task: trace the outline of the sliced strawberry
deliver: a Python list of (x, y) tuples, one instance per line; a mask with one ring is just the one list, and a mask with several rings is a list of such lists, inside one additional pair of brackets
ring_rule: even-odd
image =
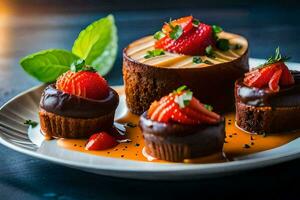
[(217, 122), (219, 121), (215, 119), (210, 117), (211, 116), (208, 116), (201, 112), (193, 110), (193, 109), (189, 107), (186, 107), (182, 109), (182, 112), (188, 116), (189, 118), (196, 119), (201, 123), (213, 124)]
[[(247, 86), (261, 88), (268, 85), (268, 83), (272, 77), (275, 72), (276, 72), (278, 68), (277, 65), (270, 65), (270, 66), (259, 69), (258, 70), (257, 68), (258, 72), (255, 70), (247, 76), (244, 78), (244, 82)], [(255, 76), (253, 76), (252, 77), (252, 73), (255, 74)]]
[(203, 23), (199, 23), (198, 27), (192, 27), (192, 28), (189, 32), (185, 33), (176, 40), (172, 39), (168, 35), (155, 42), (155, 48), (159, 49), (163, 49), (167, 51), (172, 52), (188, 55), (204, 55), (206, 47), (210, 45), (214, 45), (215, 42), (213, 38), (213, 32), (212, 27)]
[(178, 106), (174, 101), (172, 102), (168, 105), (165, 106), (165, 107), (159, 115), (158, 120), (158, 121), (166, 123), (169, 121), (174, 111)]
[(93, 134), (89, 139), (87, 143), (85, 148), (88, 150), (103, 150), (111, 148), (118, 144), (115, 138), (107, 133), (105, 132), (101, 132), (99, 133)]
[(188, 116), (179, 109), (179, 107), (177, 108), (175, 108), (173, 113), (172, 114), (171, 119), (176, 122), (183, 124), (193, 125), (194, 124), (199, 124), (199, 122), (197, 120), (189, 118)]
[(291, 85), (295, 83), (294, 77), (293, 76), (286, 65), (282, 62), (281, 66), (282, 72), (281, 78), (280, 80), (280, 84), (283, 86)]
[(193, 97), (191, 101), (190, 102), (189, 107), (190, 107), (195, 110), (197, 110), (197, 111), (206, 115), (216, 120), (220, 120), (220, 116), (214, 112), (207, 110), (203, 104), (199, 102), (199, 100), (194, 97)]
[(271, 90), (275, 92), (279, 91), (279, 81), (282, 73), (282, 69), (278, 69), (273, 75), (269, 82), (269, 85), (268, 83), (270, 90)]
[(147, 115), (150, 119), (153, 113), (157, 108), (159, 106), (159, 102), (158, 101), (154, 101), (154, 103), (153, 101), (149, 108), (147, 112)]
[(165, 123), (169, 123), (171, 121), (179, 123), (184, 124), (194, 125), (203, 123), (212, 124), (220, 122), (220, 116), (217, 114), (206, 109), (203, 104), (200, 103), (196, 98), (192, 97), (192, 92), (188, 90), (175, 90), (175, 92), (171, 93), (167, 96), (163, 97), (158, 101), (153, 102), (150, 107), (148, 111), (148, 116), (151, 120)]
[(173, 103), (174, 103), (174, 97), (169, 95), (169, 96), (166, 97), (168, 98), (162, 98), (162, 101), (159, 102), (159, 106), (157, 106), (157, 107), (153, 112), (150, 117), (151, 120), (158, 121), (158, 119), (160, 115), (160, 113), (170, 105)]
[[(192, 29), (193, 27), (192, 20), (193, 22), (193, 17), (191, 16), (186, 16), (188, 17), (183, 17), (172, 21), (170, 22), (173, 27), (175, 27), (177, 25), (181, 26), (182, 30), (183, 28), (184, 33), (185, 33)], [(162, 30), (165, 34), (169, 34), (172, 30), (172, 28), (171, 28), (169, 23), (167, 23), (163, 26)]]
[(60, 76), (57, 80), (56, 84), (56, 88), (65, 92), (71, 94), (79, 96), (86, 98), (97, 99), (102, 99), (107, 97), (109, 92), (108, 84), (107, 84), (106, 80), (97, 73), (96, 72), (86, 71), (81, 71), (77, 72), (67, 71), (67, 72)]

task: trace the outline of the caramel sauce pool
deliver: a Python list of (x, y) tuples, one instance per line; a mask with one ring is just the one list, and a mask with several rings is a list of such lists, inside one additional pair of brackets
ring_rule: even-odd
[[(234, 112), (229, 114), (225, 115), (226, 123), (226, 136), (223, 151), (226, 156), (226, 160), (221, 153), (218, 155), (212, 155), (207, 157), (195, 159), (188, 159), (183, 162), (188, 163), (202, 163), (225, 162), (232, 159), (232, 158), (245, 155), (275, 148), (287, 143), (295, 139), (300, 136), (300, 131), (296, 132), (278, 134), (266, 135), (268, 136), (250, 134), (239, 129), (235, 125), (235, 116)], [(139, 161), (149, 161), (143, 156), (142, 151), (144, 144), (143, 137), (140, 129), (137, 125), (136, 127), (126, 127), (127, 137), (132, 140), (132, 142), (119, 144), (115, 147), (110, 149), (99, 151), (91, 151), (85, 150), (85, 145), (87, 140), (79, 139), (58, 139), (57, 143), (60, 147), (75, 151), (101, 156), (111, 157), (123, 159), (127, 159)], [(139, 116), (128, 113), (126, 115), (116, 121), (123, 124), (129, 122), (138, 125), (139, 120)], [(167, 161), (155, 160), (151, 162), (165, 162)], [(119, 89), (118, 94), (124, 93)]]

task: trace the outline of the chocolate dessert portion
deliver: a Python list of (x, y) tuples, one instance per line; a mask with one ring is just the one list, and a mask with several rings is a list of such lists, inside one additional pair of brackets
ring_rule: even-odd
[(259, 88), (249, 87), (244, 84), (242, 79), (237, 80), (235, 84), (236, 110), (236, 121), (238, 126), (243, 129), (252, 133), (264, 134), (265, 133), (277, 133), (290, 131), (300, 129), (300, 123), (297, 121), (300, 117), (300, 72), (294, 70), (292, 73), (296, 84), (289, 86), (281, 87), (278, 92), (272, 92), (265, 88)]
[(147, 111), (140, 116), (140, 126), (142, 130), (145, 141), (146, 152), (153, 157), (159, 158), (163, 160), (171, 161), (176, 162), (180, 162), (186, 159), (191, 158), (195, 158), (208, 155), (215, 153), (222, 152), (225, 136), (225, 122), (224, 117), (218, 124), (212, 125), (186, 125), (174, 123), (169, 124), (153, 121), (147, 118)]
[(84, 138), (89, 136), (98, 131), (110, 130), (113, 125), (115, 111), (119, 102), (119, 97), (116, 91), (109, 87), (109, 94), (107, 98), (101, 100), (97, 100), (85, 98), (66, 93), (55, 88), (55, 85), (50, 85), (45, 88), (40, 101), (40, 109), (39, 113), (41, 124), (41, 129), (44, 134), (50, 137), (77, 138)]
[(242, 76), (248, 69), (248, 44), (246, 39), (241, 36), (235, 34), (222, 32), (224, 33), (220, 33), (220, 38), (227, 38), (233, 44), (241, 45), (241, 49), (225, 51), (216, 51), (216, 57), (212, 58), (205, 56), (201, 56), (202, 61), (208, 61), (197, 64), (193, 63), (193, 56), (177, 54), (167, 52), (163, 55), (148, 59), (145, 59), (144, 56), (148, 50), (153, 50), (155, 41), (152, 36), (145, 37), (130, 44), (123, 52), (123, 77), (125, 86), (126, 102), (130, 111), (135, 114), (141, 114), (148, 109), (152, 102), (171, 92), (175, 88), (184, 85), (188, 86), (194, 93), (195, 97), (213, 105), (216, 111), (223, 113), (234, 109), (234, 84), (235, 80)]
[(45, 88), (40, 101), (40, 108), (41, 108), (49, 112), (67, 117), (80, 118), (93, 118), (105, 115), (111, 113), (112, 110), (115, 110), (118, 105), (119, 99), (117, 92), (111, 88), (109, 88), (109, 95), (105, 99), (99, 100), (89, 99), (74, 95), (66, 93), (62, 91), (56, 89), (54, 83)]

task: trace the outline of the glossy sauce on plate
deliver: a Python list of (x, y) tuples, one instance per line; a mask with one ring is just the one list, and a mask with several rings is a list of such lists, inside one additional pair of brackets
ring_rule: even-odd
[[(300, 131), (290, 133), (286, 133), (267, 135), (268, 136), (250, 134), (240, 129), (235, 126), (235, 113), (230, 113), (225, 115), (226, 125), (226, 136), (223, 151), (224, 154), (213, 155), (195, 159), (187, 159), (183, 162), (190, 163), (203, 163), (226, 162), (231, 160), (236, 157), (258, 152), (278, 147), (291, 141), (300, 136)], [(126, 127), (126, 132), (128, 137), (132, 141), (129, 143), (122, 143), (111, 149), (100, 151), (91, 151), (85, 150), (86, 139), (58, 139), (57, 142), (60, 147), (75, 151), (102, 156), (140, 161), (148, 161), (146, 157), (142, 153), (144, 142), (140, 128), (138, 128), (139, 116), (132, 114), (129, 112), (121, 118), (116, 120), (118, 123), (125, 124), (129, 122), (138, 126), (137, 127)], [(125, 94), (121, 86), (117, 91), (121, 95)], [(151, 162), (165, 162), (167, 161), (155, 160)]]

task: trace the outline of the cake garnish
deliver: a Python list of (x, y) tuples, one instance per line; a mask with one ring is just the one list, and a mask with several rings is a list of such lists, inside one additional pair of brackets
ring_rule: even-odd
[(85, 64), (85, 60), (81, 59), (80, 59), (76, 61), (71, 64), (70, 70), (73, 72), (85, 71), (96, 72), (96, 69), (92, 67)]
[(203, 61), (200, 56), (194, 56), (193, 59), (193, 63), (198, 64), (203, 63)]
[(115, 137), (114, 137), (106, 132), (99, 132), (101, 133), (96, 133), (91, 136), (88, 141), (85, 147), (86, 150), (103, 150), (111, 148), (117, 145), (118, 143)]
[(153, 38), (154, 36), (154, 39), (158, 40), (166, 36), (162, 31), (158, 31), (154, 34)]
[[(213, 31), (211, 26), (199, 22), (197, 26), (193, 22), (194, 17), (190, 16), (186, 16), (188, 17), (183, 17), (172, 21), (168, 23), (163, 26), (162, 31), (166, 36), (160, 39), (155, 42), (155, 48), (159, 49), (163, 49), (167, 51), (172, 52), (188, 55), (204, 55), (205, 48), (210, 45), (214, 45), (215, 42), (213, 36)], [(178, 32), (182, 29), (182, 34), (178, 34)], [(180, 37), (173, 37), (178, 36)], [(177, 27), (182, 27), (180, 28)]]
[(151, 105), (148, 111), (147, 116), (151, 120), (160, 122), (165, 123), (177, 123), (190, 125), (205, 124), (217, 124), (220, 120), (220, 116), (209, 109), (208, 110), (206, 105), (199, 102), (193, 95), (192, 91), (188, 90), (186, 86), (182, 86), (168, 95), (163, 97), (158, 101), (154, 101)]
[(206, 56), (210, 57), (211, 58), (215, 58), (215, 53), (212, 46), (210, 45), (205, 48), (205, 52)]
[(161, 49), (153, 49), (155, 50), (147, 51), (147, 53), (144, 57), (145, 59), (149, 59), (150, 58), (159, 56), (164, 55), (165, 55), (165, 52)]
[[(94, 99), (98, 100), (103, 99), (107, 97), (109, 93), (109, 88), (107, 83), (105, 79), (100, 75), (94, 71), (90, 71), (91, 67), (87, 66), (81, 66), (80, 70), (76, 72), (74, 72), (70, 70), (66, 72), (59, 77), (56, 82), (56, 89), (60, 90), (67, 93), (86, 98)], [(76, 65), (74, 68), (76, 69)], [(83, 69), (88, 69), (86, 70)]]
[(107, 15), (109, 16), (97, 20), (81, 31), (73, 45), (72, 50), (52, 49), (43, 50), (27, 56), (20, 60), (20, 64), (26, 72), (40, 81), (48, 83), (54, 82), (59, 76), (70, 69), (71, 64), (80, 59), (85, 61), (85, 66), (91, 66), (102, 75), (106, 75), (112, 68), (116, 58), (117, 50), (117, 32), (113, 15)]
[(33, 128), (37, 126), (38, 124), (39, 123), (33, 120), (29, 120), (31, 119), (27, 120), (24, 122), (24, 124), (32, 127)]
[(279, 91), (281, 85), (282, 86), (286, 86), (293, 85), (295, 81), (293, 76), (284, 62), (287, 60), (287, 57), (282, 56), (280, 52), (279, 48), (277, 48), (274, 56), (272, 56), (262, 65), (245, 74), (244, 83), (246, 85), (250, 87), (264, 88), (265, 87), (270, 89), (270, 91), (275, 92)]
[(156, 49), (162, 49), (170, 52), (194, 56), (199, 55), (206, 55), (213, 58), (214, 54), (212, 53), (214, 48), (218, 48), (222, 51), (226, 51), (230, 49), (229, 40), (223, 38), (219, 38), (218, 34), (224, 30), (220, 26), (214, 25), (210, 26), (201, 22), (197, 19), (192, 16), (187, 16), (169, 22), (164, 24), (162, 30), (155, 33), (154, 38), (156, 39), (155, 46)]
[(227, 39), (218, 39), (216, 44), (217, 48), (221, 50), (222, 51), (228, 51), (230, 48), (229, 40)]

